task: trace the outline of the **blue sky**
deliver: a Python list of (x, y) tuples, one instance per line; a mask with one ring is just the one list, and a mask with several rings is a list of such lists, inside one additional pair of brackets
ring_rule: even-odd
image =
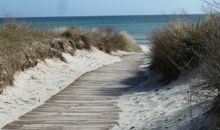
[(8, 16), (13, 17), (23, 17), (54, 16), (83, 16), (106, 15), (132, 15), (155, 14), (165, 14), (180, 13), (183, 8), (187, 13), (195, 14), (202, 13), (202, 7), (201, 7), (204, 3), (199, 0), (0, 0), (0, 17)]

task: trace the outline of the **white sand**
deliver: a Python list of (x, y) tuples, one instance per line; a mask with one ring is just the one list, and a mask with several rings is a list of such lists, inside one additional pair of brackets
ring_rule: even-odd
[[(210, 103), (206, 103), (207, 100), (213, 100), (213, 96), (208, 99), (204, 98), (204, 95), (191, 94), (191, 86), (195, 85), (203, 81), (196, 78), (191, 77), (193, 76), (181, 76), (181, 78), (173, 82), (168, 85), (163, 86), (158, 83), (159, 75), (154, 74), (147, 72), (149, 79), (145, 82), (125, 93), (121, 96), (119, 102), (118, 106), (124, 111), (120, 113), (120, 118), (119, 125), (114, 127), (112, 130), (165, 130), (163, 129), (172, 130), (190, 130), (194, 128), (199, 129), (204, 126), (205, 130), (207, 125), (209, 127), (212, 120), (212, 115), (208, 115), (204, 114), (209, 110)], [(142, 47), (147, 54), (150, 51), (149, 46)], [(203, 94), (204, 93), (212, 92), (214, 96), (217, 93), (212, 91), (204, 90)], [(146, 59), (144, 67), (148, 66), (149, 60), (150, 59)]]
[(43, 103), (52, 96), (60, 91), (70, 84), (75, 80), (81, 75), (87, 72), (95, 69), (104, 65), (105, 65), (120, 61), (120, 58), (105, 53), (97, 50), (98, 49), (94, 49), (90, 52), (86, 51), (77, 51), (75, 57), (68, 54), (63, 54), (67, 61), (67, 64), (57, 59), (48, 59), (44, 62), (40, 62), (36, 67), (30, 69), (23, 72), (19, 72), (15, 77), (15, 82), (14, 86), (7, 87), (7, 89), (0, 96), (0, 128), (9, 123), (17, 119), (17, 118), (35, 108)]
[(139, 45), (143, 52), (147, 54), (149, 54), (151, 49), (151, 45)]

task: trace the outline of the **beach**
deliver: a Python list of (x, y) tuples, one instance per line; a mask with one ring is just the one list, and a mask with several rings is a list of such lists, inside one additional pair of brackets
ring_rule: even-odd
[(76, 0), (26, 0), (20, 1), (8, 0), (1, 1), (0, 8), (0, 130), (220, 130), (220, 1), (214, 0), (184, 0), (180, 1), (174, 0), (167, 1), (145, 0), (136, 1), (114, 0), (106, 1), (94, 0), (90, 1)]
[[(214, 114), (209, 112), (213, 109), (213, 105), (218, 94), (218, 88), (208, 86), (211, 84), (209, 80), (214, 81), (214, 85), (218, 86), (218, 78), (212, 76), (213, 68), (218, 71), (219, 64), (216, 65), (216, 54), (211, 55), (212, 61), (204, 60), (208, 56), (204, 52), (209, 50), (202, 45), (208, 41), (205, 40), (201, 42), (201, 37), (210, 37), (201, 29), (212, 28), (216, 25), (209, 21), (205, 24), (199, 24), (197, 29), (193, 24), (179, 23), (168, 24), (165, 20), (163, 15), (160, 16), (143, 16), (101, 17), (77, 18), (79, 21), (87, 19), (91, 20), (91, 23), (84, 23), (85, 26), (71, 28), (62, 22), (71, 22), (74, 18), (60, 18), (57, 21), (53, 18), (29, 18), (34, 25), (30, 27), (27, 25), (14, 22), (6, 24), (0, 28), (0, 43), (7, 43), (0, 47), (0, 56), (1, 60), (0, 65), (0, 88), (2, 92), (0, 95), (0, 129), (6, 125), (10, 126), (23, 127), (15, 123), (31, 123), (23, 121), (20, 117), (25, 115), (44, 105), (45, 101), (56, 95), (84, 74), (103, 66), (112, 64), (123, 61), (121, 56), (128, 55), (135, 55), (136, 59), (131, 57), (131, 59), (125, 62), (128, 66), (125, 74), (117, 77), (117, 69), (119, 69), (123, 72), (123, 65), (118, 68), (111, 68), (108, 72), (110, 76), (112, 71), (116, 72), (111, 79), (117, 79), (117, 82), (110, 82), (105, 77), (106, 82), (96, 79), (102, 89), (102, 82), (105, 82), (104, 86), (118, 85), (120, 91), (118, 96), (112, 92), (108, 93), (106, 99), (114, 98), (114, 103), (112, 107), (107, 105), (103, 107), (111, 112), (115, 112), (113, 117), (110, 112), (111, 122), (104, 122), (118, 125), (107, 126), (108, 128), (113, 127), (112, 130), (147, 130), (151, 129), (162, 130), (166, 129), (173, 130), (209, 129), (215, 122)], [(41, 30), (45, 23), (39, 23), (39, 29), (34, 20), (41, 21), (41, 19), (56, 21), (57, 30), (52, 27)], [(97, 87), (94, 92), (84, 93), (82, 101), (89, 101), (88, 93), (96, 101), (101, 105)], [(90, 109), (95, 109), (87, 106), (85, 111), (81, 111), (80, 107), (70, 106), (62, 108), (62, 106), (58, 108), (62, 111), (69, 112), (72, 108), (83, 113), (91, 113)], [(101, 20), (106, 20), (106, 25), (111, 25), (118, 28), (105, 27), (93, 28), (93, 26), (98, 27), (103, 24), (94, 25), (94, 21)], [(101, 124), (100, 121), (106, 121), (102, 116), (93, 123), (83, 119), (82, 123), (87, 123), (90, 125)], [(186, 15), (189, 21), (194, 19), (194, 22), (204, 15)], [(67, 101), (74, 97), (70, 94), (60, 96), (63, 100)], [(133, 86), (133, 79), (142, 81), (137, 86)], [(122, 80), (126, 74), (130, 74), (135, 77)], [(43, 127), (40, 116), (37, 121), (39, 127)], [(63, 115), (56, 111), (55, 106), (54, 111), (59, 119)], [(102, 107), (98, 107), (100, 114), (106, 114)], [(125, 26), (121, 28), (120, 18), (124, 20)], [(131, 26), (129, 18), (137, 18)], [(209, 71), (201, 73), (201, 66)], [(61, 124), (60, 120), (52, 119), (54, 115), (49, 118)], [(151, 36), (151, 40), (147, 38), (151, 31)], [(47, 111), (51, 110), (47, 107), (42, 109)], [(70, 117), (63, 116), (69, 120), (66, 123), (71, 120)], [(144, 83), (141, 76), (144, 72)], [(143, 24), (145, 20), (152, 21)], [(163, 27), (166, 23), (165, 29), (158, 29)], [(210, 65), (210, 71), (206, 68)], [(29, 128), (36, 124), (30, 124)], [(54, 124), (54, 128), (60, 127)], [(82, 97), (78, 96), (80, 102)], [(96, 118), (96, 116), (92, 116), (91, 119)], [(191, 34), (195, 32), (195, 37)], [(69, 105), (64, 102), (64, 106)], [(31, 118), (36, 118), (32, 114)], [(112, 22), (110, 18), (114, 18)], [(146, 31), (142, 30), (146, 27)], [(142, 79), (134, 79), (138, 77)], [(210, 48), (213, 50), (217, 48)]]
[[(203, 95), (199, 98), (195, 94), (190, 100), (191, 94), (191, 87), (203, 81), (197, 77), (189, 76), (182, 76), (177, 80), (165, 86), (159, 83), (160, 75), (151, 72), (144, 69), (148, 68), (150, 62), (149, 57), (151, 46), (149, 45), (140, 45), (147, 58), (140, 67), (145, 73), (147, 80), (139, 85), (123, 93), (119, 98), (117, 106), (123, 111), (120, 114), (118, 124), (113, 127), (112, 130), (120, 130), (122, 129), (127, 130), (131, 129), (134, 130), (165, 129), (174, 130), (178, 129), (185, 130), (189, 130), (193, 128), (208, 128), (212, 125), (213, 119), (213, 115), (207, 114), (211, 104), (218, 92), (206, 90), (202, 93), (212, 93), (213, 97), (210, 97), (209, 102)], [(74, 56), (64, 53), (62, 54), (68, 62), (64, 62), (57, 59), (46, 59), (45, 62), (41, 62), (36, 66), (25, 71), (17, 73), (15, 77), (15, 85), (7, 87), (0, 97), (1, 104), (0, 115), (0, 128), (17, 119), (24, 114), (41, 105), (49, 98), (62, 90), (82, 75), (90, 71), (105, 65), (112, 64), (121, 61), (120, 56), (131, 54), (134, 54), (126, 52), (120, 51), (107, 54), (94, 48), (90, 51), (86, 50), (77, 50)]]
[[(115, 63), (116, 62), (120, 62), (120, 57), (111, 55), (98, 50), (94, 48), (90, 51), (84, 50), (77, 50), (75, 55), (73, 56), (69, 54), (63, 53), (63, 55), (68, 62), (64, 62), (57, 59), (47, 59), (43, 62), (40, 62), (38, 65), (23, 72), (18, 72), (15, 77), (14, 86), (8, 86), (0, 96), (0, 128), (11, 122), (15, 120), (24, 114), (41, 105), (52, 96), (59, 92), (73, 82), (79, 77), (83, 74), (102, 66)], [(124, 55), (120, 53), (115, 53), (115, 55)]]

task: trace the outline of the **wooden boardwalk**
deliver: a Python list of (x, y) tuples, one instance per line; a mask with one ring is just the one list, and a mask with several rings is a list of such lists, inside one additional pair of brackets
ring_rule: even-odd
[(42, 105), (25, 114), (17, 120), (7, 125), (2, 129), (7, 130), (108, 130), (117, 124), (117, 120), (119, 119), (119, 112), (121, 112), (120, 108), (117, 105), (117, 100), (122, 93), (126, 91), (130, 88), (135, 86), (146, 79), (143, 72), (139, 67), (143, 62), (144, 58), (144, 54), (133, 54), (135, 55), (124, 56), (121, 62), (106, 66), (103, 67), (85, 74), (76, 81), (60, 92), (52, 97)]

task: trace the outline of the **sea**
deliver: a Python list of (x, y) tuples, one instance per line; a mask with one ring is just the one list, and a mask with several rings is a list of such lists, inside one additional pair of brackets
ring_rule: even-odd
[[(55, 29), (65, 29), (71, 27), (80, 27), (86, 30), (90, 30), (94, 28), (101, 27), (110, 27), (115, 29), (119, 31), (125, 31), (129, 33), (139, 44), (148, 44), (149, 42), (149, 37), (154, 30), (162, 28), (169, 22), (175, 21), (175, 20), (179, 19), (183, 19), (188, 21), (199, 22), (203, 20), (205, 16), (206, 15), (199, 14), (193, 15), (146, 15), (124, 16), (93, 16), (71, 17), (33, 17), (17, 18), (13, 18), (13, 20), (20, 22), (26, 23), (34, 27), (40, 28)], [(0, 25), (3, 25), (5, 20), (4, 18), (0, 18)]]

